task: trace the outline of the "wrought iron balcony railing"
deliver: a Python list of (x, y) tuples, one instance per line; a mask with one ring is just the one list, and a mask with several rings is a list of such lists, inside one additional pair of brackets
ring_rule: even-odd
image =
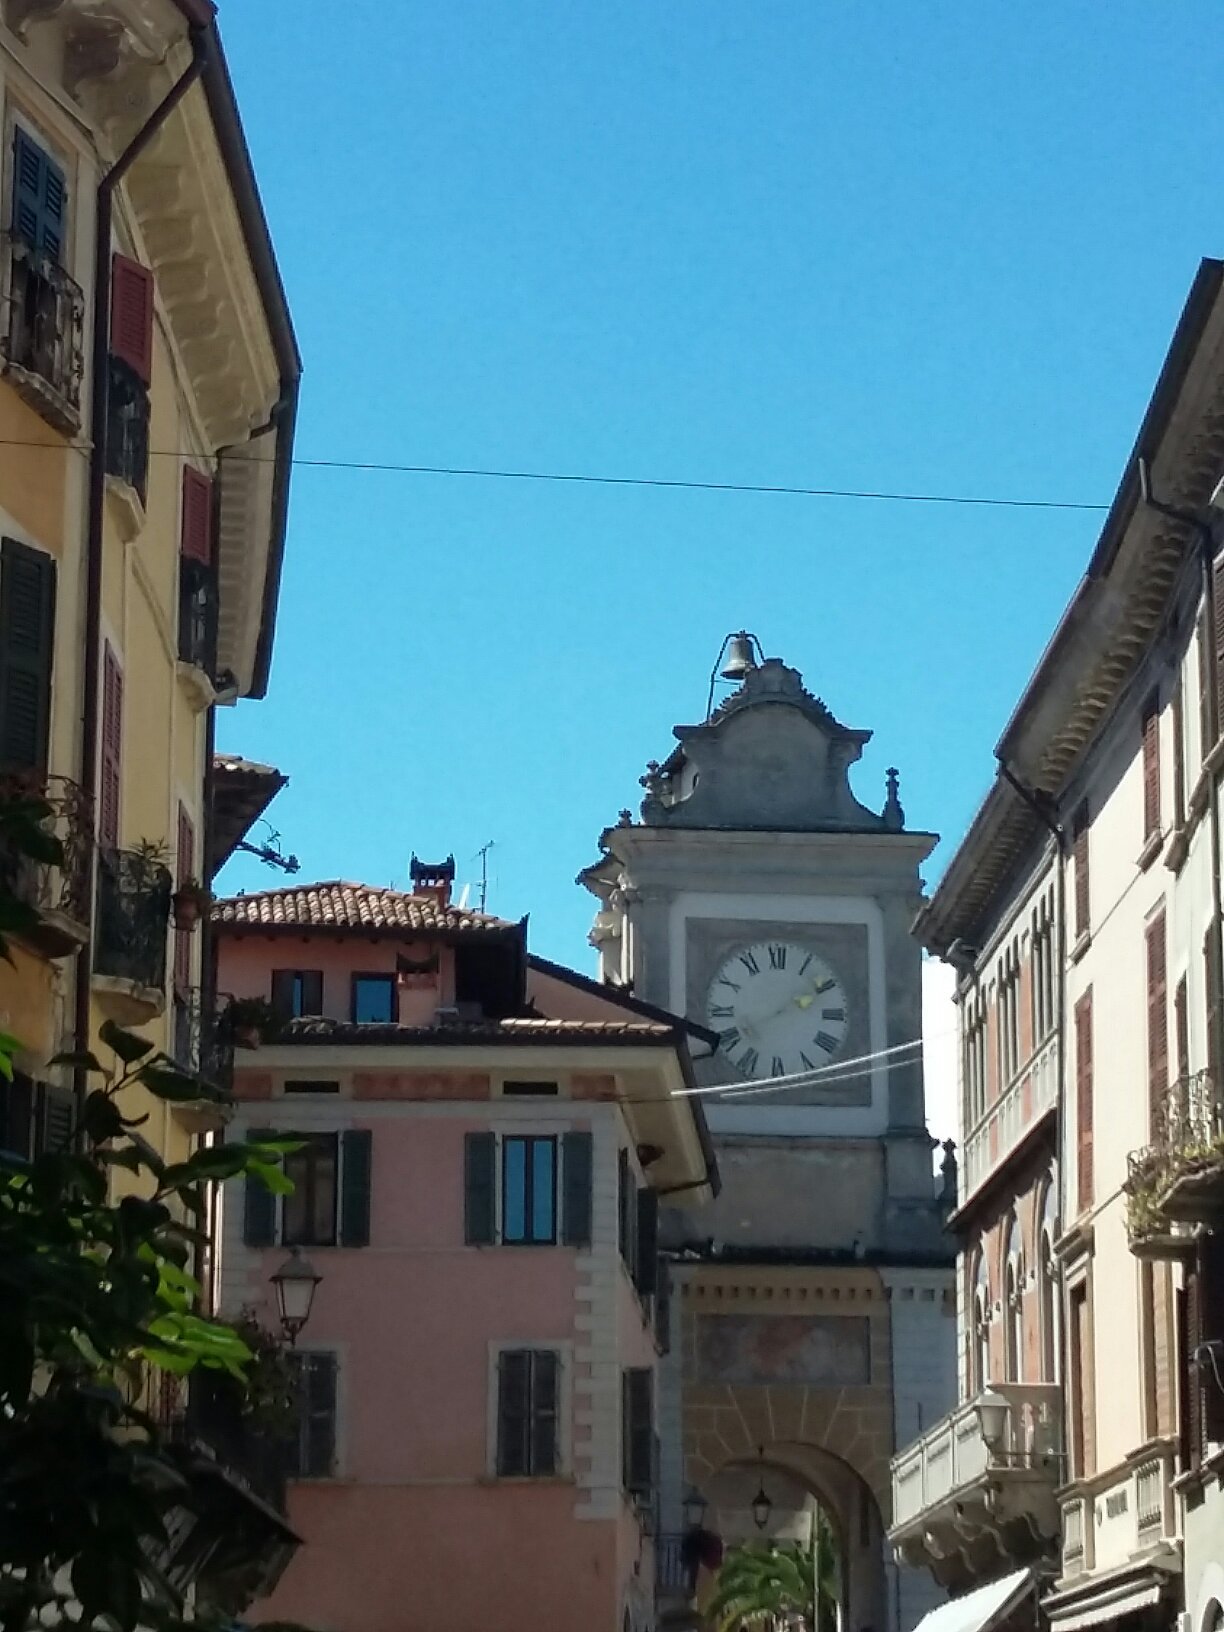
[(119, 357), (109, 358), (107, 404), (106, 471), (129, 485), (138, 495), (143, 505), (146, 501), (149, 453), (150, 400), (148, 387), (130, 366)]
[[(1128, 1228), (1133, 1248), (1141, 1249), (1145, 1243), (1170, 1235), (1175, 1225), (1200, 1218), (1202, 1204), (1213, 1196), (1217, 1178), (1224, 1179), (1224, 1113), (1217, 1085), (1209, 1072), (1201, 1071), (1176, 1078), (1152, 1110), (1150, 1144), (1129, 1154), (1125, 1189), (1128, 1199)], [(1216, 1204), (1224, 1203), (1223, 1189)]]
[(106, 849), (99, 852), (94, 968), (97, 974), (125, 979), (143, 988), (165, 989), (168, 929), (173, 885), (169, 869), (162, 863), (138, 852)]
[(3, 291), (7, 312), (0, 343), (6, 366), (18, 389), (43, 416), (67, 433), (79, 429), (81, 385), (84, 366), (83, 342), (84, 298), (81, 288), (56, 261), (27, 242), (19, 233), (4, 233)]
[(220, 1025), (217, 1008), (198, 987), (175, 993), (173, 1014), (172, 1049), (174, 1060), (185, 1069), (197, 1073), (214, 1086), (228, 1092), (233, 1087), (234, 1041), (227, 1028)]
[(216, 674), (219, 605), (215, 572), (211, 565), (182, 556), (180, 564), (179, 635), (179, 660), (201, 670), (211, 678)]
[(58, 859), (44, 862), (27, 855), (15, 841), (0, 835), (0, 884), (37, 915), (37, 921), (21, 932), (26, 940), (50, 957), (61, 957), (76, 951), (88, 939), (89, 905), (93, 843), (93, 804), (81, 786), (64, 777), (25, 773), (0, 777), (0, 800), (11, 810), (28, 810), (31, 822), (58, 846)]

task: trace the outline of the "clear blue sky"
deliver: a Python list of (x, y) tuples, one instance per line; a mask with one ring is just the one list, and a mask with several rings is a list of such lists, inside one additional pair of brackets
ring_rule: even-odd
[[(460, 0), (228, 1), (220, 18), (307, 365), (297, 448), (308, 457), (1108, 502), (1200, 256), (1224, 250), (1220, 17), (1218, 3), (1089, 4), (838, 0)], [(855, 786), (874, 805), (895, 762), (910, 822), (946, 835), (928, 874), (934, 879), (987, 785), (993, 742), (1087, 559), (1100, 519), (1089, 515), (307, 470), (297, 471), (270, 697), (220, 714), (220, 745), (279, 765), (292, 779), (271, 814), (309, 876), (404, 884), (409, 854), (454, 854), (468, 879), (480, 844), (494, 839), (492, 910), (532, 917), (534, 949), (588, 968), (590, 899), (571, 882), (622, 805), (636, 806), (643, 763), (668, 751), (672, 724), (700, 718), (710, 666), (725, 631), (748, 625), (850, 724), (875, 730)], [(274, 879), (252, 862), (228, 869), (227, 887), (260, 888)]]

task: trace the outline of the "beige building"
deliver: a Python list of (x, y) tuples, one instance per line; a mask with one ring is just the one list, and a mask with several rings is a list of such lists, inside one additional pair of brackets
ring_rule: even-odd
[(894, 1545), (966, 1598), (957, 1625), (975, 1631), (1014, 1615), (1031, 1625), (1033, 1596), (1055, 1632), (1115, 1622), (1134, 1629), (1170, 1626), (1185, 1611), (1184, 1632), (1207, 1632), (1224, 1615), (1224, 1525), (1217, 1470), (1224, 1445), (1224, 1297), (1219, 1241), (1219, 1029), (1221, 1017), (1219, 785), (1224, 664), (1224, 520), (1217, 497), (1224, 466), (1224, 264), (1205, 261), (1196, 279), (1121, 484), (1080, 584), (997, 746), (998, 778), (916, 928), (922, 941), (958, 969), (963, 1159), (956, 1224), (963, 1240), (958, 1272), (961, 1405), (893, 1460)]

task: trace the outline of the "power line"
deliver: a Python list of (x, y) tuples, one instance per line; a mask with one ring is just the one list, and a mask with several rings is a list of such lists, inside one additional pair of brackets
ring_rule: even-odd
[[(545, 483), (599, 485), (901, 503), (912, 503), (1090, 513), (1104, 513), (1109, 507), (1104, 504), (1069, 501), (955, 494), (832, 488), (776, 484), (700, 481), (686, 479), (413, 464), (391, 461), (364, 461), (300, 456), (291, 460), (294, 469), (305, 469), (523, 481)], [(56, 444), (20, 439), (0, 438), (0, 446), (89, 453), (88, 443)], [(185, 450), (151, 450), (148, 457), (186, 460), (197, 456)], [(273, 457), (254, 455), (247, 457), (246, 463), (276, 463)]]

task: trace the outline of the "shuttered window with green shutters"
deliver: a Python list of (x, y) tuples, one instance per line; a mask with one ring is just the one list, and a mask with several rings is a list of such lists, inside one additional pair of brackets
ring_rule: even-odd
[(645, 1298), (655, 1294), (658, 1284), (658, 1198), (655, 1191), (647, 1187), (637, 1190), (637, 1199), (635, 1284), (640, 1295)]
[(245, 1181), (243, 1241), (249, 1247), (269, 1247), (275, 1245), (363, 1247), (370, 1244), (372, 1169), (372, 1132), (354, 1128), (337, 1135), (262, 1129), (250, 1132), (250, 1141), (281, 1139), (301, 1141), (301, 1148), (288, 1154), (281, 1163), (294, 1186), (293, 1194), (279, 1198), (270, 1192), (258, 1177), (250, 1174)]
[(498, 1353), (496, 1470), (499, 1477), (552, 1477), (560, 1471), (559, 1423), (560, 1356), (552, 1349), (508, 1348)]
[(44, 770), (47, 762), (53, 653), (56, 568), (54, 558), (7, 537), (0, 544), (0, 770)]
[(288, 1473), (291, 1478), (329, 1478), (336, 1473), (337, 1357), (332, 1352), (293, 1350), (287, 1356), (294, 1374), (296, 1414), (295, 1432), (288, 1445)]
[(465, 1135), (465, 1242), (474, 1245), (492, 1245), (496, 1239), (496, 1136), (491, 1132), (473, 1132)]
[(561, 1236), (565, 1244), (580, 1247), (590, 1246), (592, 1236), (593, 1137), (589, 1131), (572, 1131), (564, 1135), (562, 1142), (563, 1215)]
[(28, 244), (57, 264), (61, 262), (67, 233), (67, 192), (64, 172), (41, 145), (18, 126), (14, 132), (14, 167), (12, 224), (14, 232)]
[(623, 1373), (622, 1426), (622, 1480), (625, 1490), (636, 1496), (649, 1497), (653, 1488), (654, 1464), (654, 1433), (653, 1410), (654, 1375), (651, 1368), (628, 1368)]

